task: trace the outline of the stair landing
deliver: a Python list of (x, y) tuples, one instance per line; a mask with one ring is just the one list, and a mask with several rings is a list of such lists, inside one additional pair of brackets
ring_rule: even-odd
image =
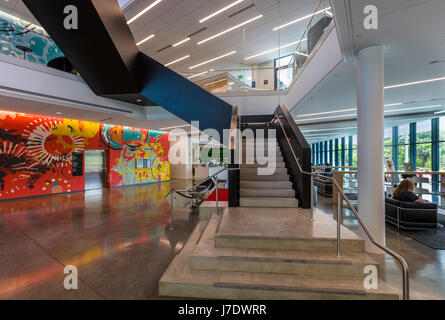
[[(327, 215), (315, 209), (313, 219), (311, 219), (309, 210), (294, 208), (266, 208), (238, 207), (236, 208), (229, 208), (224, 212), (218, 232), (218, 235), (231, 236), (241, 235), (247, 237), (293, 239), (291, 238), (306, 239), (336, 239), (337, 234), (336, 221), (330, 218)], [(363, 239), (342, 225), (341, 230), (341, 239), (348, 240), (363, 242)]]
[[(303, 248), (294, 248), (290, 250), (285, 247), (273, 248), (275, 239), (281, 245), (290, 240), (297, 240), (314, 249), (326, 242), (335, 244), (336, 234), (336, 222), (320, 212), (316, 212), (312, 222), (308, 211), (300, 209), (240, 208), (226, 208), (223, 214), (219, 216), (214, 215), (209, 222), (200, 222), (182, 251), (175, 258), (161, 279), (159, 285), (160, 295), (187, 298), (233, 299), (398, 299), (398, 291), (381, 281), (377, 290), (366, 290), (363, 286), (363, 275), (359, 271), (363, 264), (377, 264), (363, 252), (363, 240), (346, 228), (342, 228), (343, 239), (358, 245), (346, 248), (341, 258), (336, 258), (335, 247), (325, 251), (307, 251)], [(218, 237), (234, 239), (238, 241), (240, 237), (256, 239), (247, 245), (236, 246), (237, 241), (227, 242), (222, 247), (218, 245)], [(258, 248), (251, 248), (250, 245), (256, 242), (262, 243)], [(344, 267), (349, 268), (351, 273), (340, 270)], [(331, 270), (329, 266), (335, 268), (336, 272), (325, 272)], [(266, 248), (272, 243), (272, 247)]]

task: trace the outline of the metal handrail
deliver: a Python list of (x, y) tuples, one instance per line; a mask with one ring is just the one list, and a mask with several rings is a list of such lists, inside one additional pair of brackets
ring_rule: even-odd
[[(338, 191), (338, 199), (337, 203), (338, 207), (337, 220), (337, 254), (340, 255), (340, 221), (341, 223), (340, 214), (340, 206), (341, 196), (345, 200), (349, 208), (353, 213), (362, 228), (372, 243), (379, 248), (400, 262), (403, 272), (403, 300), (409, 300), (409, 268), (407, 263), (402, 256), (390, 249), (380, 244), (374, 237), (362, 219), (357, 211), (336, 180), (332, 178), (309, 172), (303, 170), (292, 146), (278, 114), (277, 114), (271, 122), (277, 119), (285, 136), (296, 163), (301, 174), (311, 176), (311, 192), (313, 192), (313, 177), (321, 177), (332, 181)], [(311, 206), (314, 206), (312, 195)]]
[(170, 194), (170, 212), (171, 218), (170, 229), (173, 230), (174, 220), (174, 194), (188, 193), (192, 195), (201, 194), (205, 193), (210, 190), (208, 188), (201, 191), (195, 191), (195, 189), (209, 180), (213, 181), (215, 185), (214, 190), (216, 190), (216, 213), (218, 214), (219, 210), (218, 187), (218, 181), (219, 183), (218, 175), (225, 171), (232, 171), (241, 170), (238, 168), (224, 168), (194, 185), (188, 189), (179, 190), (175, 189), (170, 190), (165, 197), (166, 199)]

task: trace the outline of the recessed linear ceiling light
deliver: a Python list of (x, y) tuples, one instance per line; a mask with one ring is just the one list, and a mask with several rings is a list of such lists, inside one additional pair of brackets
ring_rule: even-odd
[(166, 64), (165, 67), (167, 67), (176, 63), (184, 60), (189, 58), (190, 56), (191, 55), (187, 55), (171, 62)]
[(191, 67), (189, 67), (189, 70), (194, 69), (196, 68), (204, 65), (221, 59), (234, 54), (238, 51), (233, 51), (229, 53), (223, 55), (209, 60), (204, 62), (197, 65), (195, 65)]
[[(334, 111), (323, 112), (317, 113), (308, 114), (300, 115), (297, 116), (298, 118), (303, 117), (321, 115), (330, 114), (341, 113), (346, 112), (355, 111), (358, 109), (356, 108), (352, 108), (350, 109), (345, 109)], [(383, 106), (385, 107), (389, 107), (402, 105), (402, 103), (392, 103), (394, 104), (389, 104)]]
[[(440, 107), (443, 105), (430, 105), (432, 106), (415, 107), (411, 108), (407, 108), (390, 110), (386, 110), (383, 112), (388, 113), (403, 111), (408, 111), (421, 109), (434, 108)], [(297, 122), (307, 121), (320, 120), (336, 118), (348, 117), (357, 116), (357, 114), (348, 114), (346, 115), (330, 116), (326, 117), (312, 118), (308, 119), (294, 120)]]
[(331, 119), (335, 118), (352, 117), (357, 117), (357, 114), (349, 114), (345, 115), (331, 116), (327, 117), (311, 118), (309, 119), (295, 120), (297, 122), (307, 121), (320, 120)]
[(152, 34), (149, 36), (137, 43), (137, 47), (138, 46), (155, 37), (155, 36), (156, 35)]
[(389, 104), (383, 105), (386, 107), (398, 106), (404, 104), (402, 103), (392, 103), (394, 104)]
[(177, 43), (172, 45), (174, 47), (176, 47), (180, 45), (189, 41), (190, 40), (192, 39), (189, 37), (187, 37), (187, 38)]
[(301, 132), (303, 133), (316, 132), (326, 131), (330, 131), (345, 130), (355, 129), (358, 127), (343, 127), (339, 128), (335, 128), (325, 129), (307, 130)]
[(208, 71), (206, 71), (204, 72), (190, 76), (189, 78), (188, 76), (188, 79), (192, 79), (196, 77), (198, 77), (204, 75), (208, 73)]
[(200, 45), (211, 40), (216, 38), (227, 33), (237, 29), (250, 23), (259, 19), (263, 17), (263, 15), (262, 14), (257, 16), (242, 23), (228, 29), (210, 37), (199, 42), (198, 41), (198, 45)]
[(306, 138), (314, 137), (321, 136), (325, 136), (328, 134), (312, 134), (310, 135), (305, 135)]
[(268, 50), (254, 55), (249, 57), (245, 58), (245, 60), (249, 60), (257, 57), (260, 56), (276, 51), (286, 48), (291, 46), (296, 45), (307, 40), (307, 38), (294, 42), (284, 45), (283, 46)]
[(212, 72), (215, 70), (213, 69), (209, 69), (211, 70), (207, 71), (197, 74), (193, 75), (189, 77), (188, 78), (188, 79), (192, 79), (196, 77), (198, 77), (206, 74), (210, 72)]
[(238, 0), (227, 6), (219, 10), (204, 18), (199, 21), (199, 23), (202, 23), (214, 17), (231, 8), (243, 2), (245, 0)]
[(202, 85), (205, 87), (217, 84), (217, 83), (221, 83), (222, 82), (227, 81), (227, 79), (223, 79), (219, 80)]
[(425, 80), (413, 82), (405, 83), (394, 85), (384, 87), (384, 89), (389, 89), (401, 87), (413, 85), (426, 83), (440, 81), (445, 80), (445, 77), (440, 77), (442, 78), (437, 78)]
[(127, 24), (130, 24), (136, 20), (150, 10), (161, 2), (163, 0), (157, 0), (151, 4), (128, 21)]
[(306, 16), (299, 18), (277, 27), (272, 30), (275, 31), (276, 31), (286, 27), (302, 21), (310, 18), (314, 15), (316, 15), (322, 13), (331, 9), (331, 7), (329, 7), (318, 11), (314, 13), (316, 14), (310, 14)]
[(442, 107), (442, 105), (432, 105), (430, 106), (416, 107), (410, 108), (406, 108), (390, 110), (386, 110), (385, 113), (390, 113), (402, 111), (409, 111), (413, 110), (424, 109), (433, 108)]
[(297, 116), (298, 118), (312, 116), (322, 115), (338, 113), (346, 112), (355, 111), (358, 109), (356, 108), (353, 108), (349, 109), (345, 109), (334, 111), (323, 112), (317, 113), (308, 114), (300, 115)]

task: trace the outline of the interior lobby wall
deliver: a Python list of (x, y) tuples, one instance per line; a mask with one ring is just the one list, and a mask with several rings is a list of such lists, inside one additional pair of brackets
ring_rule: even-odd
[(175, 140), (171, 139), (171, 145), (172, 155), (176, 157), (176, 161), (171, 163), (171, 178), (174, 179), (185, 179), (183, 180), (193, 179), (193, 170), (192, 147), (192, 143), (191, 138), (185, 135), (179, 135), (181, 136), (176, 136)]
[(274, 61), (272, 60), (270, 61), (256, 65), (252, 73), (252, 80), (256, 82), (256, 89), (270, 90), (274, 90), (275, 88), (275, 84), (274, 80), (275, 78)]
[(146, 183), (170, 181), (170, 165), (168, 156), (170, 146), (168, 133), (152, 130), (113, 125), (94, 122), (5, 111), (0, 111), (0, 200), (58, 193), (81, 191), (85, 190), (84, 157), (84, 150), (106, 150), (107, 169), (106, 178), (108, 187), (115, 187)]

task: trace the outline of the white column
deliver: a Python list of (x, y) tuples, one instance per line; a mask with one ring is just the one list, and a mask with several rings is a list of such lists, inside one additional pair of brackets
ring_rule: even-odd
[[(381, 244), (385, 245), (385, 219), (384, 196), (384, 50), (383, 46), (372, 46), (361, 50), (357, 57), (357, 95), (358, 117), (358, 204), (359, 214), (366, 224), (377, 241)], [(379, 249), (373, 245), (365, 235), (363, 235), (366, 241), (366, 251), (373, 253), (382, 253)]]

